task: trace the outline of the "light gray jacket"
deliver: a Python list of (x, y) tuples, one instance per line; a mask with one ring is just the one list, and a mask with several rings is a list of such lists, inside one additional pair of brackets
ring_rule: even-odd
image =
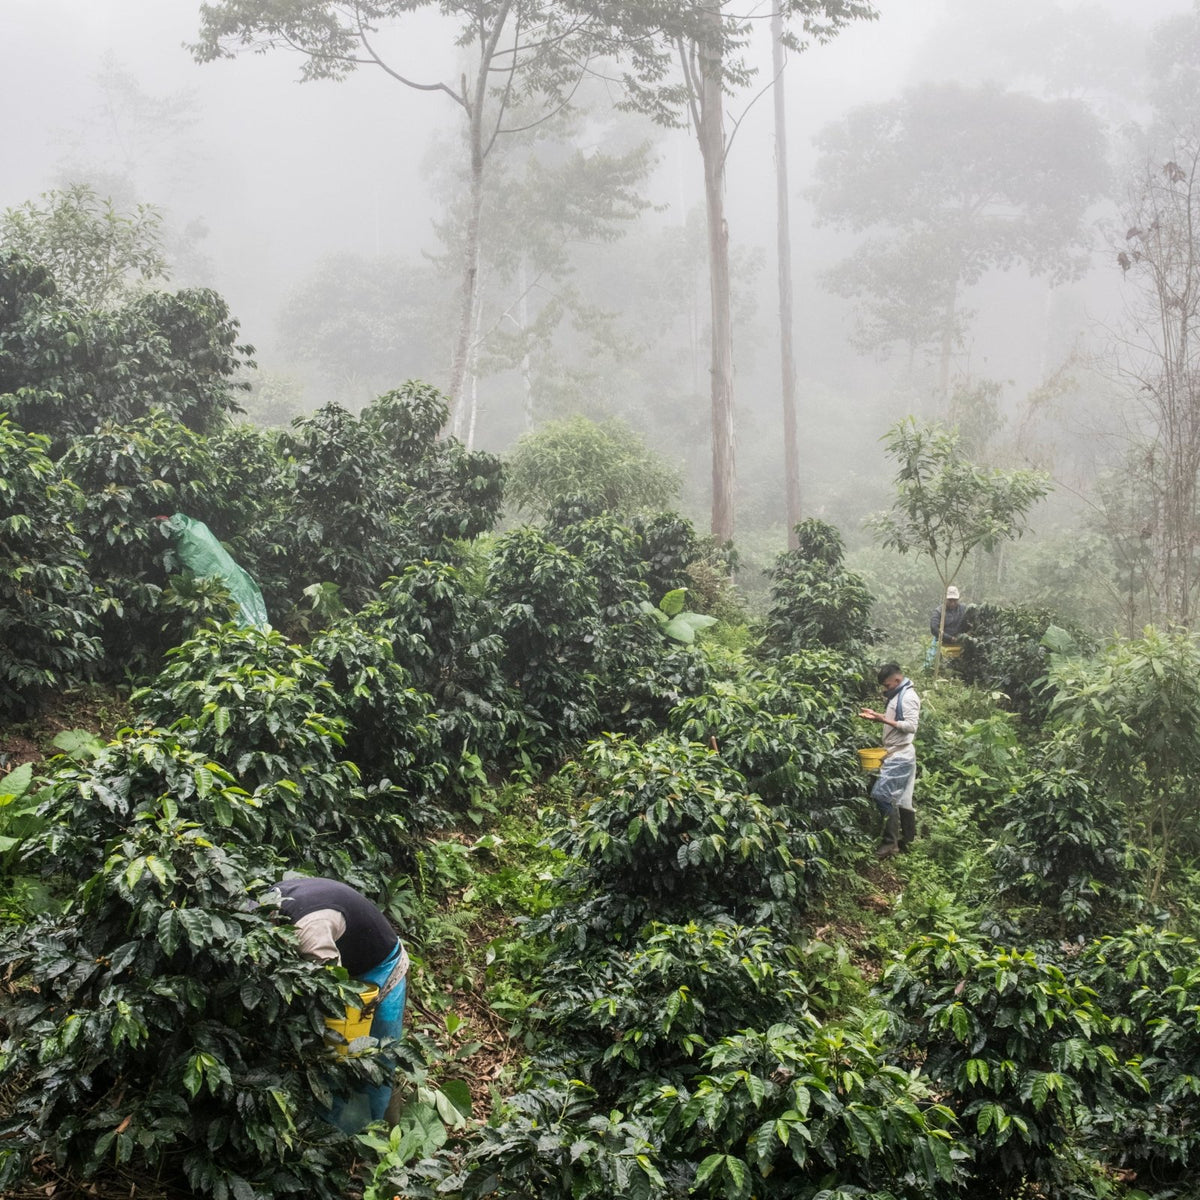
[(889, 700), (884, 715), (895, 721), (896, 717), (897, 700), (902, 700), (903, 719), (899, 721), (897, 727), (883, 723), (883, 745), (889, 757), (906, 758), (915, 758), (914, 738), (918, 728), (921, 702), (920, 698), (913, 686), (909, 684)]

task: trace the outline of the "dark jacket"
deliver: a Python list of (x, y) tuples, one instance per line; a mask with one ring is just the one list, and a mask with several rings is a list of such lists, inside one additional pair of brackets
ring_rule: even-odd
[[(968, 628), (968, 608), (960, 602), (955, 609), (947, 609), (945, 621), (944, 641), (954, 643)], [(930, 630), (935, 639), (938, 635), (942, 614), (942, 609), (939, 605), (932, 612), (930, 620)]]
[(385, 916), (375, 905), (346, 884), (321, 877), (297, 877), (277, 883), (273, 890), (281, 894), (280, 914), (295, 925), (302, 926), (306, 919), (322, 914), (333, 919), (332, 926), (336, 928), (334, 945), (323, 951), (318, 949), (313, 956), (323, 960), (339, 961), (352, 976), (359, 976), (383, 963), (397, 947), (398, 937)]

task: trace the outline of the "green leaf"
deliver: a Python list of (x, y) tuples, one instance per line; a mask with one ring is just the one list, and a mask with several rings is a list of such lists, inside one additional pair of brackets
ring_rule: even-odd
[(76, 761), (93, 758), (104, 748), (104, 741), (92, 732), (81, 729), (71, 729), (58, 732), (52, 740), (52, 745)]
[(710, 1155), (703, 1160), (697, 1170), (693, 1183), (692, 1191), (696, 1189), (713, 1175), (727, 1157), (723, 1154), (718, 1153)]
[(158, 941), (168, 956), (173, 955), (178, 947), (180, 939), (180, 924), (179, 919), (180, 909), (164, 909), (159, 918), (156, 929)]
[(672, 617), (678, 614), (683, 610), (684, 601), (688, 590), (685, 586), (670, 591), (665, 594), (659, 606), (667, 616)]
[(214, 933), (212, 919), (205, 910), (184, 908), (177, 910), (180, 924), (189, 942), (194, 948), (203, 949), (212, 943)]
[[(469, 1090), (467, 1091), (465, 1112), (460, 1109), (463, 1099), (462, 1095), (452, 1096), (444, 1088), (434, 1093), (434, 1102), (438, 1116), (448, 1127), (456, 1129), (465, 1125), (470, 1115), (470, 1101)], [(457, 1084), (466, 1091), (466, 1085), (459, 1081), (448, 1081), (452, 1084)]]
[(28, 790), (31, 784), (33, 776), (33, 767), (31, 763), (24, 763), (0, 780), (0, 805), (6, 805), (23, 796)]
[(469, 1120), (472, 1114), (472, 1098), (469, 1086), (464, 1080), (456, 1079), (451, 1079), (444, 1082), (441, 1087), (441, 1092), (446, 1096), (457, 1111), (464, 1118)]

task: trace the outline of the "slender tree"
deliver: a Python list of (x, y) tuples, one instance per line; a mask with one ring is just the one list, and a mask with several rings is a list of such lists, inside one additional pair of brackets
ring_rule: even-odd
[(789, 549), (796, 550), (799, 545), (797, 529), (801, 518), (796, 398), (796, 374), (793, 335), (793, 303), (785, 81), (786, 45), (782, 11), (777, 8), (772, 14), (772, 46), (774, 81), (775, 164), (777, 206), (777, 262), (780, 335), (782, 423), (784, 443), (785, 510)]
[(1128, 289), (1126, 327), (1117, 362), (1133, 404), (1140, 407), (1148, 423), (1149, 445), (1138, 457), (1145, 480), (1150, 486), (1151, 505), (1141, 537), (1151, 548), (1155, 565), (1154, 587), (1159, 615), (1170, 621), (1193, 625), (1200, 602), (1200, 521), (1198, 477), (1200, 470), (1200, 134), (1180, 138), (1167, 162), (1147, 164), (1129, 199), (1116, 256)]
[[(586, 8), (608, 27), (607, 51), (623, 64), (627, 106), (666, 126), (690, 127), (696, 138), (702, 161), (707, 221), (711, 322), (712, 533), (721, 540), (732, 538), (735, 522), (735, 451), (732, 313), (729, 232), (725, 206), (726, 163), (741, 117), (726, 131), (725, 99), (750, 86), (756, 75), (745, 54), (753, 23), (744, 6), (729, 0), (587, 0)], [(800, 50), (807, 41), (826, 42), (852, 20), (875, 17), (868, 0), (778, 0), (785, 41), (791, 49)]]
[[(974, 550), (991, 551), (1024, 532), (1028, 510), (1049, 492), (1048, 476), (1033, 470), (987, 470), (964, 458), (958, 434), (935, 424), (923, 426), (910, 417), (894, 425), (883, 438), (889, 454), (897, 466), (895, 503), (890, 511), (876, 515), (868, 520), (883, 547), (905, 554), (912, 552), (928, 558), (939, 578), (943, 597)], [(937, 640), (940, 648), (944, 633), (945, 604)]]
[[(455, 432), (462, 432), (462, 400), (470, 360), (478, 305), (481, 218), (485, 202), (487, 161), (503, 136), (523, 130), (565, 108), (588, 65), (589, 51), (586, 43), (594, 18), (584, 9), (574, 12), (549, 0), (347, 0), (216, 0), (200, 5), (200, 39), (191, 49), (200, 62), (280, 48), (302, 55), (301, 81), (345, 78), (362, 66), (378, 70), (408, 89), (446, 95), (460, 108), (465, 124), (469, 187), (461, 249), (459, 305), (448, 392)], [(403, 50), (387, 53), (380, 35), (384, 25), (401, 25), (415, 10), (436, 8), (455, 23), (454, 42), (470, 59), (470, 67), (453, 80), (421, 79), (419, 65), (402, 62)], [(514, 124), (509, 120), (518, 99), (524, 115)]]

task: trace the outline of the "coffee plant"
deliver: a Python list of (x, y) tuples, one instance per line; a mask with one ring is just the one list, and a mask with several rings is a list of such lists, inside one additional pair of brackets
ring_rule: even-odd
[(1127, 842), (1121, 814), (1097, 788), (1072, 770), (1035, 772), (1007, 801), (1002, 831), (989, 850), (1000, 898), (1032, 906), (1028, 928), (1044, 923), (1060, 937), (1097, 932), (1115, 916), (1136, 912), (1141, 902), (1137, 885), (1145, 870), (1144, 854)]
[(52, 437), (55, 457), (76, 437), (87, 435), (102, 423), (128, 424), (159, 409), (197, 433), (215, 432), (237, 409), (235, 394), (249, 385), (233, 381), (236, 374), (251, 362), (252, 348), (238, 343), (238, 327), (220, 296), (206, 289), (142, 293), (113, 308), (92, 313), (62, 296), (48, 271), (8, 251), (0, 251), (0, 394), (14, 394), (10, 414), (23, 428)]
[(593, 941), (628, 943), (650, 920), (676, 924), (716, 911), (753, 923), (792, 909), (825, 875), (821, 838), (810, 836), (797, 845), (787, 825), (757, 797), (745, 793), (743, 780), (707, 747), (660, 736), (641, 745), (624, 738), (608, 736), (588, 745), (576, 769), (576, 792), (585, 803), (581, 815), (554, 835), (551, 843), (580, 863), (570, 879), (580, 898), (544, 919), (556, 936), (581, 948)]
[(102, 657), (98, 618), (102, 602), (88, 579), (86, 550), (77, 525), (82, 498), (74, 484), (62, 479), (47, 455), (48, 438), (20, 430), (0, 411), (0, 717), (24, 716), (35, 708), (45, 692), (63, 689), (89, 676)]
[(0, 932), (0, 963), (10, 984), (0, 1084), (8, 1097), (0, 1125), (0, 1187), (10, 1188), (27, 1174), (33, 1156), (47, 1156), (58, 1168), (88, 1179), (109, 1164), (138, 1170), (218, 1200), (259, 1195), (335, 1198), (343, 1195), (353, 1148), (323, 1116), (334, 1096), (381, 1077), (376, 1055), (338, 1056), (326, 1041), (325, 1018), (341, 1014), (351, 990), (337, 974), (302, 961), (291, 929), (274, 926), (265, 911), (247, 912), (249, 895), (273, 879), (262, 857), (220, 846), (202, 825), (184, 818), (174, 799), (146, 802), (125, 829), (96, 847), (99, 864), (60, 856), (77, 839), (48, 832), (31, 856), (56, 855), (58, 871), (81, 871), (74, 903)]
[(342, 704), (318, 659), (287, 643), (280, 633), (229, 625), (206, 631), (169, 653), (172, 660), (152, 685), (132, 697), (147, 722), (167, 725), (188, 746), (229, 768), (241, 787), (270, 818), (261, 836), (291, 864), (308, 864), (316, 874), (329, 875), (377, 893), (396, 872), (392, 860), (402, 852), (405, 826), (401, 796), (390, 780), (382, 779), (364, 789), (359, 768), (345, 757), (346, 719), (336, 714)]
[(1030, 950), (1005, 949), (944, 932), (922, 935), (885, 973), (880, 986), (929, 1081), (959, 1118), (973, 1159), (969, 1195), (1007, 1200), (1027, 1182), (1061, 1195), (1086, 1195), (1087, 1165), (1078, 1150), (1093, 1126), (1095, 1113), (1110, 1110), (1117, 1103), (1118, 1081), (1138, 1068), (1124, 1065), (1110, 1042), (1112, 1023), (1093, 990), (1070, 979), (1061, 967)]
[(796, 526), (798, 547), (780, 555), (772, 572), (771, 601), (766, 630), (770, 645), (788, 651), (819, 647), (854, 649), (869, 639), (868, 622), (872, 600), (863, 579), (843, 566), (844, 547), (840, 532), (828, 524), (813, 517)]

